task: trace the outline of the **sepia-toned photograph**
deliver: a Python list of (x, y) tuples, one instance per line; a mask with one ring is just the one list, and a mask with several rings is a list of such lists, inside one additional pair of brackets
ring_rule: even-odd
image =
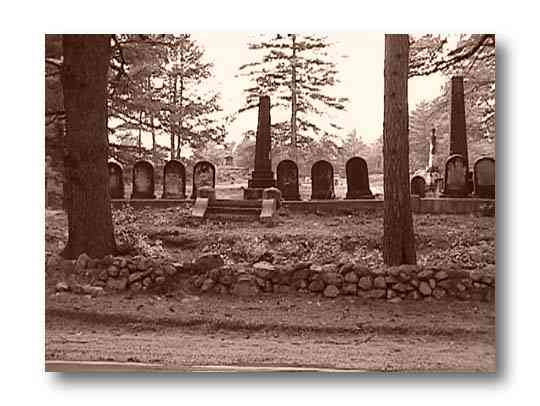
[(45, 98), (45, 330), (44, 369), (48, 372), (222, 372), (491, 373), (497, 373), (496, 318), (496, 34), (438, 33), (395, 34), (351, 32), (255, 33), (230, 31), (174, 34), (44, 34)]

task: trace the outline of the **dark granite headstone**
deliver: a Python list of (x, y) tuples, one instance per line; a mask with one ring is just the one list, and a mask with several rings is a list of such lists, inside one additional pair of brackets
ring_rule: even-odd
[(283, 200), (300, 200), (299, 187), (298, 168), (295, 162), (291, 160), (283, 160), (278, 164), (276, 169), (277, 179), (277, 188), (281, 191)]
[(474, 164), (474, 195), (478, 197), (495, 199), (495, 192), (496, 180), (495, 176), (496, 168), (495, 159), (488, 157), (483, 157), (476, 160)]
[(468, 194), (468, 184), (467, 180), (468, 172), (465, 159), (460, 155), (455, 154), (450, 156), (447, 160), (445, 165), (444, 188), (442, 196), (449, 197), (466, 197)]
[(212, 188), (215, 188), (215, 166), (211, 163), (207, 161), (201, 161), (196, 163), (193, 169), (193, 180), (192, 185), (193, 185), (191, 197), (194, 200), (197, 196), (197, 189), (204, 186)]
[(417, 195), (422, 198), (425, 197), (426, 189), (426, 181), (423, 176), (418, 175), (414, 175), (411, 180), (410, 186), (411, 192), (410, 190), (411, 195)]
[(170, 160), (165, 165), (163, 169), (163, 190), (162, 199), (185, 199), (185, 185), (186, 177), (184, 164), (177, 160)]
[(271, 127), (270, 104), (270, 96), (261, 96), (259, 103), (258, 123), (256, 137), (256, 145), (254, 166), (254, 170), (251, 177), (248, 181), (248, 188), (244, 190), (244, 199), (261, 199), (263, 189), (271, 187), (275, 187), (276, 183), (274, 177), (271, 167)]
[(370, 189), (367, 163), (363, 158), (357, 157), (353, 157), (346, 162), (347, 190), (346, 199), (373, 199), (374, 197)]
[(134, 199), (151, 199), (155, 198), (154, 191), (154, 169), (152, 164), (148, 161), (141, 160), (136, 162), (133, 167), (133, 188), (131, 198)]
[(333, 168), (331, 164), (323, 159), (314, 163), (311, 169), (312, 191), (311, 200), (330, 200), (335, 198), (333, 175)]
[(110, 197), (113, 199), (124, 199), (124, 189), (123, 170), (120, 164), (110, 161), (108, 162), (109, 178), (109, 185)]

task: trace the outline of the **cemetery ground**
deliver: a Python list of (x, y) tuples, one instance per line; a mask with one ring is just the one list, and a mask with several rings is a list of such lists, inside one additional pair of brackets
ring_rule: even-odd
[[(319, 293), (263, 293), (251, 298), (192, 292), (181, 282), (162, 291), (109, 293), (95, 297), (68, 292), (56, 293), (56, 283), (74, 277), (57, 257), (67, 239), (67, 219), (63, 211), (46, 211), (46, 360), (142, 362), (156, 364), (159, 368), (174, 369), (192, 366), (281, 366), (363, 370), (370, 371), (496, 371), (495, 301), (461, 300), (454, 298), (407, 300), (392, 304), (386, 300), (367, 300), (357, 296), (325, 297)], [(217, 252), (229, 263), (251, 263), (264, 259), (279, 263), (305, 261), (320, 264), (354, 261), (373, 267), (383, 266), (381, 248), (383, 221), (381, 212), (350, 212), (337, 215), (289, 213), (282, 211), (278, 225), (271, 227), (255, 222), (232, 222), (209, 220), (201, 223), (190, 220), (188, 209), (170, 209), (119, 210), (114, 212), (117, 240), (127, 233), (136, 235), (139, 246), (151, 252), (164, 254), (176, 261), (189, 261), (209, 252)], [(418, 264), (464, 269), (488, 269), (495, 273), (495, 218), (472, 215), (414, 215)]]

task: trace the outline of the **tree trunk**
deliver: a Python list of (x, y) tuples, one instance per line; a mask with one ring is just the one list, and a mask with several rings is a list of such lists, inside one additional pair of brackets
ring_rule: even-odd
[(150, 114), (150, 121), (152, 140), (152, 161), (154, 165), (157, 165), (157, 160), (156, 141), (156, 137), (154, 125), (154, 118), (153, 114)]
[(63, 35), (64, 62), (62, 76), (64, 103), (67, 119), (67, 134), (66, 138), (67, 154), (65, 165), (69, 194), (67, 211), (68, 217), (68, 242), (62, 255), (68, 258), (75, 258), (84, 252), (93, 257), (102, 257), (115, 251), (115, 246), (109, 194), (109, 178), (107, 162), (107, 123), (106, 100), (107, 75), (110, 57), (110, 35)]
[(297, 111), (296, 88), (296, 35), (292, 33), (292, 61), (291, 65), (292, 71), (291, 98), (291, 143), (293, 155), (293, 159), (296, 163), (298, 161), (297, 150), (297, 132), (296, 115)]
[(183, 78), (181, 75), (180, 79), (179, 110), (179, 127), (177, 145), (177, 151), (176, 155), (179, 160), (181, 151), (184, 119), (183, 104), (183, 93), (184, 87)]
[(179, 101), (179, 128), (177, 144), (177, 151), (176, 155), (179, 160), (180, 156), (182, 144), (182, 136), (184, 120), (183, 102), (184, 82), (184, 57), (183, 40), (180, 44), (180, 78)]
[(138, 129), (137, 148), (138, 158), (141, 158), (142, 154), (142, 111), (140, 111), (139, 114), (139, 125)]
[(409, 169), (408, 118), (408, 66), (409, 44), (408, 35), (387, 35), (385, 37), (384, 86), (384, 116), (383, 139), (384, 177), (384, 222), (383, 255), (385, 264), (389, 265), (416, 264), (416, 257), (410, 197)]
[[(171, 121), (170, 147), (170, 160), (174, 160), (176, 155), (175, 154), (176, 150), (175, 149), (175, 142), (176, 134), (175, 136), (174, 126)], [(172, 103), (175, 108), (176, 107), (177, 99), (177, 76), (175, 73), (174, 78), (172, 81), (173, 96)]]

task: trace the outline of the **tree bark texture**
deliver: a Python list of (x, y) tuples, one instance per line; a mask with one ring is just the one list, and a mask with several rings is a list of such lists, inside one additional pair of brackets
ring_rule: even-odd
[(386, 265), (416, 264), (416, 257), (410, 195), (409, 168), (408, 115), (408, 66), (409, 44), (408, 35), (386, 34), (385, 39), (384, 85), (384, 111), (383, 146), (384, 168), (384, 220), (383, 257)]
[(111, 51), (109, 35), (63, 35), (63, 44), (64, 64), (62, 74), (62, 79), (67, 131), (66, 137), (67, 157), (65, 165), (69, 194), (67, 209), (69, 237), (63, 255), (68, 258), (75, 258), (84, 252), (93, 257), (102, 257), (115, 251), (115, 246), (109, 192), (109, 178), (107, 162), (108, 151), (107, 144), (107, 123), (106, 100), (107, 75)]

